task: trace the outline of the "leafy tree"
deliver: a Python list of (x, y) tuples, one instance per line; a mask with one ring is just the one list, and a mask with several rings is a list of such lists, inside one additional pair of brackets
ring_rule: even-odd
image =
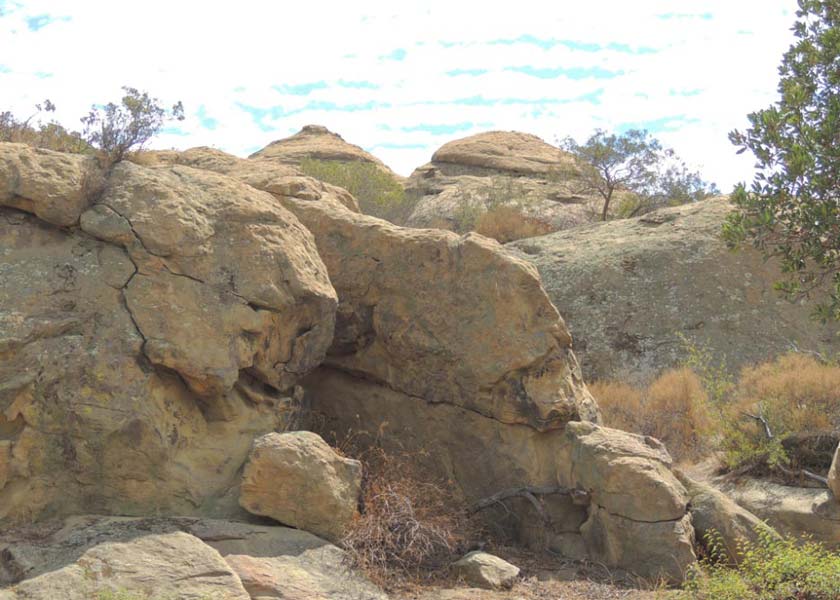
[(631, 192), (635, 196), (623, 210), (624, 216), (633, 216), (669, 204), (678, 204), (699, 199), (718, 192), (714, 185), (708, 186), (697, 173), (691, 173), (671, 149), (665, 148), (645, 130), (631, 129), (618, 136), (599, 129), (582, 145), (569, 137), (562, 140), (560, 146), (575, 157), (580, 174), (573, 179), (574, 193), (599, 195), (603, 201), (600, 217), (602, 221), (607, 221), (611, 204), (619, 191)]
[(840, 6), (836, 0), (799, 0), (796, 21), (792, 29), (797, 39), (785, 54), (780, 67), (779, 100), (772, 106), (749, 115), (750, 129), (730, 132), (730, 140), (743, 152), (748, 150), (755, 154), (757, 171), (750, 190), (743, 184), (737, 186), (732, 199), (736, 208), (724, 225), (724, 237), (732, 247), (749, 241), (767, 256), (780, 259), (786, 278), (776, 286), (792, 300), (806, 298), (819, 289), (829, 289), (820, 293), (816, 313), (823, 321), (840, 319), (840, 145)]
[(124, 95), (120, 104), (109, 103), (103, 107), (94, 105), (87, 116), (80, 119), (84, 126), (83, 133), (85, 140), (102, 151), (108, 163), (112, 164), (123, 159), (129, 151), (142, 149), (145, 143), (160, 131), (166, 121), (173, 120), (184, 121), (184, 109), (180, 101), (167, 110), (161, 105), (159, 100), (130, 87), (123, 87)]

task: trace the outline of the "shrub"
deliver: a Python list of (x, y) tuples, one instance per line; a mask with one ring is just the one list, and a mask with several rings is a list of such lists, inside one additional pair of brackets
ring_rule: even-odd
[(446, 484), (425, 476), (420, 470), (413, 456), (408, 454), (389, 454), (377, 446), (361, 453), (355, 452), (364, 465), (363, 486), (360, 517), (352, 524), (342, 543), (355, 567), (361, 568), (369, 577), (381, 584), (394, 579), (429, 577), (445, 569), (464, 549), (473, 527), (464, 504), (453, 497)]
[(556, 230), (551, 224), (534, 217), (523, 214), (522, 210), (516, 207), (501, 205), (490, 209), (477, 217), (474, 230), (478, 233), (494, 239), (501, 243), (505, 243), (521, 239), (544, 235)]
[(823, 363), (811, 356), (799, 353), (790, 353), (770, 362), (743, 369), (734, 392), (734, 400), (726, 412), (721, 442), (726, 466), (732, 469), (751, 465), (758, 469), (783, 465), (801, 466), (795, 456), (789, 456), (783, 445), (789, 436), (840, 431), (840, 366)]
[(130, 87), (122, 87), (125, 93), (120, 104), (109, 103), (103, 107), (94, 105), (87, 116), (80, 119), (84, 126), (83, 135), (86, 142), (99, 149), (107, 166), (123, 160), (130, 151), (142, 149), (146, 142), (160, 131), (166, 121), (173, 120), (184, 120), (184, 110), (181, 102), (176, 103), (168, 110), (162, 107), (159, 100), (151, 97), (146, 93)]
[(713, 424), (709, 408), (708, 396), (698, 376), (687, 368), (666, 371), (645, 389), (639, 389), (625, 384), (610, 382), (593, 384), (589, 388), (597, 401), (608, 426), (644, 435), (649, 435), (662, 441), (676, 460), (690, 460), (699, 458), (709, 450), (709, 433), (712, 429)]
[(35, 106), (37, 111), (24, 120), (18, 120), (10, 111), (0, 112), (0, 142), (22, 143), (36, 147), (62, 152), (81, 153), (91, 151), (90, 145), (83, 140), (79, 132), (70, 132), (57, 122), (53, 120), (46, 122), (41, 121), (40, 116), (44, 113), (54, 113), (55, 105), (48, 99), (42, 103)]
[[(687, 580), (683, 597), (701, 600), (785, 600), (789, 599), (826, 600), (836, 600), (840, 595), (840, 554), (829, 551), (819, 544), (809, 541), (802, 544), (790, 538), (777, 538), (767, 531), (759, 529), (757, 542), (742, 541), (738, 553), (740, 562), (733, 568), (727, 567), (721, 556), (713, 553), (691, 571)], [(712, 539), (711, 548), (715, 547)]]
[(400, 182), (375, 164), (361, 161), (346, 162), (306, 158), (301, 162), (300, 167), (304, 174), (345, 189), (356, 198), (363, 213), (385, 219), (396, 223), (404, 221), (410, 213), (414, 203), (412, 198), (408, 196)]

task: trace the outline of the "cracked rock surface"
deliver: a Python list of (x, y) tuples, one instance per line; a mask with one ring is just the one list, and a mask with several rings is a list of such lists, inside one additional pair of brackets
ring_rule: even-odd
[(238, 473), (256, 436), (288, 427), (298, 417), (294, 386), (300, 378), (321, 362), (333, 337), (336, 297), (309, 232), (271, 196), (227, 177), (179, 166), (150, 169), (127, 163), (116, 165), (97, 195), (77, 197), (82, 159), (10, 144), (0, 144), (0, 182), (17, 181), (1, 199), (0, 217), (0, 522), (27, 520), (49, 515), (89, 511), (146, 514), (157, 512), (222, 515), (238, 514)]

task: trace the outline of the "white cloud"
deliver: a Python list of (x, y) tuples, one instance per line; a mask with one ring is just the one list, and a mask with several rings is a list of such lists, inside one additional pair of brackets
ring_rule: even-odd
[[(577, 4), (524, 0), (493, 8), (454, 0), (399, 3), (371, 0), (355, 2), (264, 2), (245, 0), (234, 4), (149, 1), (143, 2), (22, 0), (0, 19), (0, 63), (11, 72), (0, 72), (0, 106), (24, 114), (47, 96), (59, 106), (58, 118), (72, 127), (92, 102), (116, 99), (123, 84), (145, 89), (167, 102), (182, 100), (191, 116), (181, 126), (188, 136), (161, 136), (157, 146), (213, 145), (241, 155), (313, 122), (325, 124), (349, 141), (369, 148), (403, 175), (426, 160), (445, 141), (466, 135), (463, 130), (444, 135), (402, 129), (422, 124), (441, 125), (473, 123), (473, 132), (488, 128), (528, 130), (550, 141), (567, 134), (583, 137), (595, 127), (611, 128), (681, 116), (679, 129), (655, 134), (724, 187), (751, 177), (751, 160), (735, 157), (726, 132), (746, 124), (746, 114), (774, 101), (778, 64), (791, 39), (789, 29), (794, 18), (795, 0), (596, 1)], [(546, 79), (504, 70), (513, 66), (622, 72), (614, 78)], [(465, 105), (451, 102), (473, 97), (529, 100), (532, 104)], [(266, 132), (239, 104), (267, 109), (276, 106), (279, 114), (300, 113), (261, 120)], [(321, 82), (329, 86), (304, 95), (283, 94), (273, 87)], [(26, 19), (43, 15), (65, 17), (31, 32)], [(196, 112), (200, 106), (219, 124), (212, 131), (202, 127)], [(654, 52), (589, 51), (593, 45), (657, 50)], [(337, 85), (338, 80), (372, 82), (378, 89), (350, 88)], [(457, 69), (485, 69), (485, 75), (451, 77), (445, 73)], [(329, 106), (362, 105), (374, 101), (375, 110), (328, 110)], [(586, 101), (559, 103), (601, 90), (598, 104)], [(406, 50), (404, 60), (381, 60), (398, 48)], [(487, 43), (529, 36), (533, 43)], [(660, 18), (675, 13), (701, 16)], [(538, 44), (551, 39), (575, 43)], [(388, 147), (422, 145), (423, 149)]]

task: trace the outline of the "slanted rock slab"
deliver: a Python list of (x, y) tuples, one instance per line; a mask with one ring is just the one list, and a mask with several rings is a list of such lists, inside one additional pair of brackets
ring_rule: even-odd
[(498, 557), (488, 553), (479, 551), (472, 551), (453, 564), (453, 572), (470, 585), (475, 585), (487, 589), (510, 588), (520, 572), (519, 568)]
[(361, 488), (361, 462), (340, 456), (317, 434), (305, 430), (287, 433), (273, 433), (260, 437), (255, 441), (244, 472), (239, 504), (251, 513), (272, 518), (282, 523), (306, 530), (332, 541), (338, 541), (343, 535), (346, 528), (356, 515)]

